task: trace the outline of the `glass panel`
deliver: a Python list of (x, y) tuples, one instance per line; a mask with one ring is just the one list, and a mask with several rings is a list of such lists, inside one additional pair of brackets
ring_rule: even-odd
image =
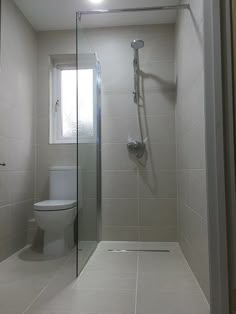
[[(228, 248), (230, 268), (229, 269), (230, 287), (231, 307), (231, 311), (230, 313), (234, 314), (236, 311), (236, 238), (235, 219), (236, 221), (235, 213), (234, 202), (231, 201), (233, 196), (231, 192), (230, 185), (234, 190), (233, 182), (236, 182), (232, 178), (228, 178), (229, 183), (227, 189), (228, 207), (227, 205), (228, 215), (228, 227), (229, 243)], [(236, 67), (236, 2), (232, 0), (232, 6), (231, 10), (232, 18), (232, 53), (234, 69), (233, 68), (234, 94), (234, 116), (235, 126), (236, 126)], [(227, 168), (232, 175), (232, 167), (229, 163)], [(234, 128), (234, 140), (236, 143), (236, 127)], [(229, 140), (228, 144), (231, 141)], [(236, 159), (235, 162), (236, 165)]]
[[(193, 14), (182, 13), (178, 20), (177, 30), (178, 48), (175, 57), (175, 27), (168, 25), (151, 25), (93, 28), (78, 31), (78, 60), (80, 64), (84, 54), (92, 54), (91, 42), (102, 65), (103, 119), (103, 216), (102, 237), (107, 242), (99, 245), (99, 254), (95, 254), (93, 261), (96, 265), (96, 260), (105, 271), (119, 273), (118, 277), (108, 277), (111, 291), (121, 273), (118, 270), (121, 260), (124, 265), (127, 258), (131, 272), (137, 272), (137, 262), (142, 259), (142, 268), (137, 275), (143, 276), (134, 289), (134, 294), (142, 294), (148, 285), (154, 284), (155, 289), (142, 299), (138, 298), (137, 304), (129, 311), (147, 313), (151, 307), (156, 310), (161, 302), (163, 312), (190, 313), (194, 307), (199, 309), (199, 314), (208, 313), (209, 287), (208, 235), (205, 145), (204, 88), (204, 72), (203, 55), (197, 54), (195, 50), (202, 51), (202, 43), (199, 39), (199, 32), (202, 28), (202, 16)], [(100, 221), (100, 188), (95, 176), (101, 168), (92, 168), (94, 160), (89, 147), (79, 146), (79, 164), (82, 168), (88, 162), (84, 181), (86, 204), (79, 216), (79, 244), (85, 243), (93, 237), (93, 222), (91, 218), (96, 211), (90, 207), (97, 189), (97, 216)], [(101, 15), (82, 16), (83, 25), (90, 21), (115, 18), (113, 14)], [(183, 60), (188, 60), (193, 54), (198, 62), (191, 69), (183, 66)], [(167, 285), (173, 293), (164, 299), (162, 293)], [(86, 258), (81, 250), (79, 254), (80, 267), (84, 265)], [(99, 296), (105, 304), (110, 295), (105, 293)], [(126, 312), (119, 303), (116, 311)], [(178, 82), (176, 86), (175, 68), (177, 64)], [(97, 84), (99, 84), (99, 66), (97, 69)], [(162, 273), (162, 280), (153, 276)], [(193, 115), (193, 109), (202, 114)], [(87, 245), (88, 256), (92, 254)], [(89, 274), (89, 270), (85, 268), (84, 274)], [(195, 158), (198, 152), (201, 160)], [(196, 107), (195, 98), (199, 100)], [(193, 91), (196, 97), (191, 97)], [(178, 243), (180, 238), (181, 249)], [(182, 302), (184, 296), (186, 303)]]
[(80, 187), (78, 191), (79, 204), (78, 219), (78, 233), (77, 270), (79, 274), (87, 262), (89, 258), (97, 246), (98, 240), (98, 217), (100, 198), (100, 188), (101, 184), (100, 173), (100, 130), (99, 103), (100, 95), (99, 76), (100, 70), (95, 54), (88, 43), (86, 36), (86, 32), (78, 27), (77, 30), (77, 75), (78, 107), (78, 132), (79, 136), (84, 137), (92, 136), (94, 140), (89, 143), (78, 143), (78, 179)]

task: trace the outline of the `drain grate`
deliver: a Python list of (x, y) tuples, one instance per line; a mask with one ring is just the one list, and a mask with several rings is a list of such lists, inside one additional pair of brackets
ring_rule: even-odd
[(150, 252), (165, 253), (170, 253), (170, 250), (141, 250), (143, 249), (135, 250), (110, 250), (112, 249), (108, 250), (108, 252), (115, 253), (121, 253), (136, 252)]

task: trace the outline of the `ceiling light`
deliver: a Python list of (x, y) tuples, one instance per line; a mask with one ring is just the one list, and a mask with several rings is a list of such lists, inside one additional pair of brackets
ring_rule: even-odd
[(103, 0), (88, 0), (91, 2), (95, 4), (98, 4), (103, 2)]

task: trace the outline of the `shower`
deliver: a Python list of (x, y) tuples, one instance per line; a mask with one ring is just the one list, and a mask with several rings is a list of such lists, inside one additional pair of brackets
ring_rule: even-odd
[(139, 123), (140, 133), (141, 140), (129, 141), (127, 145), (129, 151), (134, 154), (138, 159), (142, 158), (145, 152), (146, 147), (145, 145), (142, 126), (140, 107), (140, 97), (141, 99), (140, 90), (140, 72), (139, 53), (139, 49), (142, 49), (144, 46), (144, 41), (142, 40), (134, 40), (131, 42), (131, 46), (134, 50), (134, 59), (133, 63), (134, 71), (134, 92), (133, 90), (134, 98), (134, 102), (137, 106)]
[(140, 49), (144, 47), (144, 41), (142, 40), (135, 40), (131, 42), (131, 47), (136, 50)]
[(134, 67), (134, 101), (139, 107), (140, 91), (140, 83), (139, 78), (140, 80), (140, 76), (139, 55), (139, 49), (143, 48), (144, 46), (144, 41), (142, 40), (135, 40), (131, 42), (131, 46), (134, 50), (134, 59), (133, 63)]

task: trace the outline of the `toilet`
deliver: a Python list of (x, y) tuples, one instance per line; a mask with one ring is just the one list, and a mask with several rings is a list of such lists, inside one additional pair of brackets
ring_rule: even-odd
[[(58, 256), (63, 256), (74, 247), (74, 223), (77, 213), (77, 167), (51, 167), (49, 170), (49, 200), (47, 200), (34, 204), (34, 213), (35, 219), (38, 225), (44, 232), (44, 237), (43, 252), (45, 255)], [(80, 169), (78, 169), (78, 181), (80, 187)], [(78, 188), (79, 203), (80, 201), (80, 188)]]

